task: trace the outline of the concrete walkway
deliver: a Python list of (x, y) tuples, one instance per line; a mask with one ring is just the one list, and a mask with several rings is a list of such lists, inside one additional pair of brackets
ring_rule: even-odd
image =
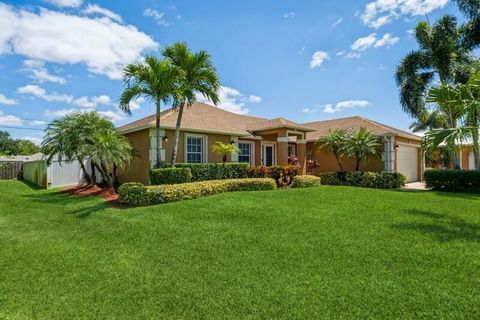
[(423, 191), (427, 191), (429, 190), (426, 186), (424, 182), (410, 182), (412, 183), (407, 183), (400, 189), (406, 190)]

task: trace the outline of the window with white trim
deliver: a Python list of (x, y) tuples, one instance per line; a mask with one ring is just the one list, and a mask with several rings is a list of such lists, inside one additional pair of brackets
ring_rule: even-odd
[(203, 163), (204, 161), (204, 137), (196, 136), (187, 136), (186, 141), (186, 162), (189, 163)]
[(238, 149), (239, 147), (240, 151), (238, 155), (238, 162), (249, 163), (251, 163), (252, 155), (252, 144), (249, 142), (239, 142), (238, 145)]

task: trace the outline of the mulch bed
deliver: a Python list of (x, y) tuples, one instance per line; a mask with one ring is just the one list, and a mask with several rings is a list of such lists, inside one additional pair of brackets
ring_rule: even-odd
[(107, 188), (102, 187), (95, 185), (80, 185), (75, 187), (67, 188), (62, 191), (70, 195), (79, 196), (98, 196), (102, 197), (105, 201), (115, 205), (119, 204), (118, 201), (118, 195), (113, 187)]

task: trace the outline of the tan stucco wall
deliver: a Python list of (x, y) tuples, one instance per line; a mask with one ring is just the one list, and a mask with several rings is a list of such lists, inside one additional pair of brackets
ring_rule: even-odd
[(130, 163), (126, 165), (125, 169), (120, 169), (117, 174), (120, 183), (131, 182), (140, 182), (146, 184), (149, 182), (149, 171), (150, 167), (149, 154), (149, 129), (144, 129), (144, 130), (133, 132), (125, 135), (131, 145), (135, 149), (135, 154)]
[[(307, 152), (309, 155), (308, 159), (318, 161), (320, 165), (318, 171), (323, 172), (340, 171), (339, 166), (335, 157), (332, 153), (321, 149), (315, 146), (313, 142), (309, 142), (307, 145)], [(365, 166), (365, 162), (362, 162), (361, 166), (361, 170), (370, 171), (384, 171), (384, 165), (381, 158), (368, 157), (367, 166)], [(351, 158), (342, 158), (341, 160), (344, 170), (349, 171), (355, 171), (355, 160)], [(383, 147), (381, 151), (383, 151)]]

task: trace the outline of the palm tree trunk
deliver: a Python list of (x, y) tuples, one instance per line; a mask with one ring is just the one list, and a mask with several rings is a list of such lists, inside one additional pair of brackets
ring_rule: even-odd
[(474, 162), (475, 168), (476, 170), (480, 170), (480, 152), (479, 133), (479, 128), (477, 127), (475, 127), (472, 134), (473, 146)]
[(356, 157), (356, 164), (355, 171), (359, 171), (360, 169), (361, 158), (360, 157)]
[(77, 154), (77, 161), (79, 161), (80, 166), (84, 176), (85, 180), (86, 181), (88, 185), (92, 184), (91, 175), (89, 175), (84, 164), (84, 160), (81, 156), (80, 158)]
[(180, 128), (184, 109), (184, 104), (179, 105), (179, 112), (177, 116), (177, 120), (176, 124), (175, 135), (173, 143), (172, 157), (170, 163), (171, 167), (174, 167), (175, 165), (178, 149), (179, 136), (180, 132)]
[(110, 187), (112, 186), (112, 182), (109, 176), (102, 167), (101, 165), (95, 164), (96, 169), (98, 170), (101, 175), (103, 179), (103, 182), (108, 186), (106, 187)]
[(96, 184), (96, 179), (95, 166), (95, 162), (94, 164), (93, 160), (90, 160), (91, 173), (92, 183), (92, 184)]
[(335, 156), (338, 164), (341, 171), (343, 172), (345, 171), (342, 165), (338, 155), (336, 153)]
[(155, 139), (156, 155), (156, 162), (155, 167), (160, 169), (161, 165), (161, 158), (160, 139), (160, 100), (161, 99), (157, 98), (156, 103), (156, 135)]

